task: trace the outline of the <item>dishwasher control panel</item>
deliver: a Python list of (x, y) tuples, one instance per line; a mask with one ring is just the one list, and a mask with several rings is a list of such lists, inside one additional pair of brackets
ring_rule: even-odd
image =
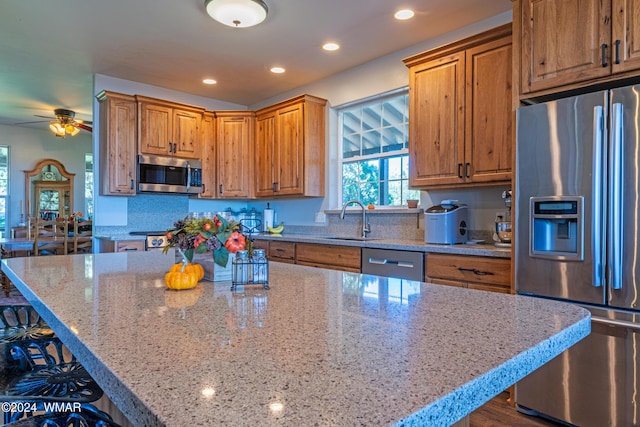
[(367, 274), (419, 281), (424, 281), (424, 253), (411, 251), (362, 248), (362, 273)]

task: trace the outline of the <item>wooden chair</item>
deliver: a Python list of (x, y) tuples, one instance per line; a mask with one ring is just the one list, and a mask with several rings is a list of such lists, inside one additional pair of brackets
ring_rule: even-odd
[(92, 253), (92, 220), (82, 220), (74, 217), (73, 222), (73, 231), (72, 242), (70, 246), (69, 252), (74, 254), (79, 253)]
[(46, 255), (54, 255), (67, 254), (68, 250), (68, 242), (69, 226), (68, 219), (64, 217), (59, 217), (52, 220), (44, 220), (36, 218), (34, 233), (34, 246), (33, 253), (35, 256)]

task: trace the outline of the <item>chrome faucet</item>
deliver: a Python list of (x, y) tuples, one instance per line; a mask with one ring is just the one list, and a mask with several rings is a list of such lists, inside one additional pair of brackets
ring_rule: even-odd
[(360, 206), (362, 210), (362, 225), (361, 238), (365, 239), (370, 231), (370, 226), (367, 220), (366, 208), (360, 201), (356, 200), (350, 200), (343, 204), (342, 210), (340, 216), (341, 219), (344, 219), (347, 206), (351, 204), (356, 204)]

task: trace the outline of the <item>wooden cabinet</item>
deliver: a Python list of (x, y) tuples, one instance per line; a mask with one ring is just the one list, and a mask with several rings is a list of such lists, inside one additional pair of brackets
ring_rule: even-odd
[(296, 243), (296, 264), (310, 266), (319, 267), (352, 272), (361, 272), (361, 248), (357, 247), (303, 243)]
[(290, 242), (270, 241), (269, 243), (268, 258), (273, 261), (289, 263), (295, 263), (296, 250), (296, 245), (294, 242)]
[(206, 112), (203, 114), (202, 127), (202, 179), (203, 187), (202, 192), (197, 195), (198, 198), (212, 199), (216, 197), (217, 166), (215, 122), (215, 117), (213, 112)]
[(439, 284), (485, 290), (503, 293), (511, 293), (511, 263), (509, 259), (499, 258), (442, 254), (428, 253), (425, 258), (425, 270), (426, 274), (425, 281)]
[(324, 196), (325, 122), (325, 112), (326, 100), (308, 95), (302, 95), (260, 110), (256, 112), (255, 165), (255, 197), (298, 196), (320, 197)]
[(138, 150), (140, 154), (160, 155), (194, 159), (200, 159), (201, 153), (201, 123), (204, 109), (145, 97), (137, 95), (136, 99), (138, 103), (139, 133), (139, 146)]
[(640, 68), (640, 0), (515, 0), (514, 5), (515, 36), (521, 41), (520, 58), (520, 93), (524, 95), (536, 92), (546, 93), (577, 88), (584, 85), (637, 75)]
[(217, 172), (218, 198), (249, 198), (251, 194), (251, 185), (253, 170), (253, 163), (252, 142), (254, 135), (255, 112), (249, 111), (220, 111), (215, 113), (216, 117), (216, 139), (218, 163)]
[(508, 24), (456, 43), (414, 56), (403, 60), (409, 68), (410, 121), (409, 126), (409, 154), (410, 186), (416, 188), (447, 187), (468, 184), (508, 183), (511, 179), (513, 139), (512, 118), (512, 58), (511, 25)]
[(100, 103), (99, 108), (100, 131), (99, 138), (99, 167), (100, 185), (99, 189), (101, 195), (117, 195), (128, 196), (136, 194), (136, 157), (137, 135), (137, 110), (135, 97), (102, 90), (96, 97)]

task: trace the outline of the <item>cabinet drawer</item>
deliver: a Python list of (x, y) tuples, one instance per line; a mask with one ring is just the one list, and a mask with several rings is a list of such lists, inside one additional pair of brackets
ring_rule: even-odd
[(311, 264), (316, 265), (320, 264), (331, 268), (332, 266), (343, 267), (360, 270), (361, 266), (361, 249), (358, 247), (354, 247), (334, 245), (308, 244), (302, 243), (298, 243), (296, 250), (296, 259), (298, 263), (307, 265)]
[(256, 239), (253, 243), (253, 249), (261, 249), (265, 250), (265, 254), (269, 257), (269, 242), (268, 240), (264, 240)]
[(115, 252), (139, 251), (145, 251), (145, 242), (141, 240), (137, 241), (117, 241), (115, 245)]
[(391, 277), (419, 281), (423, 281), (424, 269), (423, 253), (409, 251), (362, 248), (362, 273), (387, 277)]
[(295, 258), (295, 243), (291, 242), (285, 242), (269, 241), (269, 258), (272, 258), (276, 260), (289, 260), (293, 261)]
[(425, 268), (427, 277), (431, 277), (484, 284), (497, 285), (509, 288), (511, 273), (510, 260), (499, 258), (435, 254), (427, 254), (425, 262)]

